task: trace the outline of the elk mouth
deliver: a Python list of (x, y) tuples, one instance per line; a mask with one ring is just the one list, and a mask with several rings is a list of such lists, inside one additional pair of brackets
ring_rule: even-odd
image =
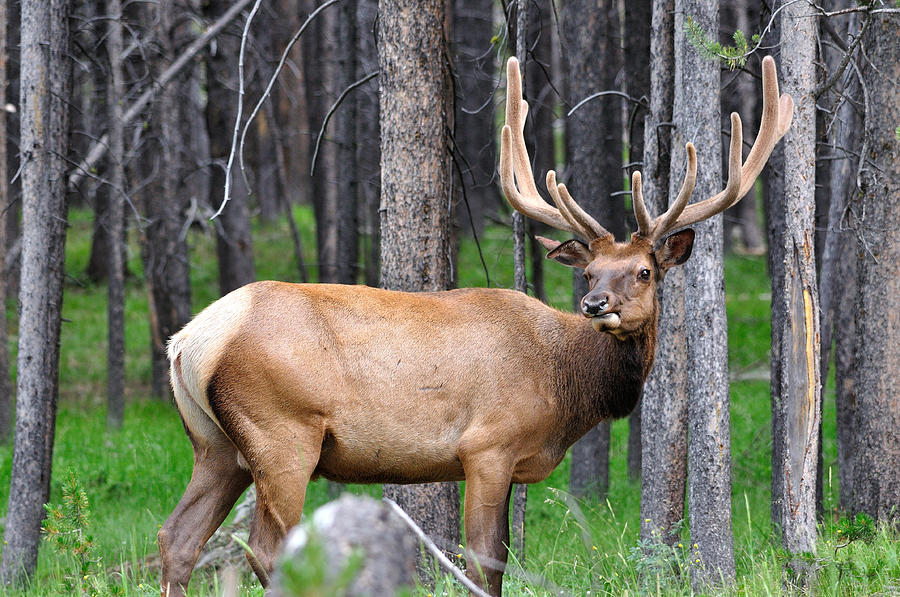
[(601, 315), (591, 317), (591, 323), (593, 328), (597, 331), (602, 331), (615, 329), (620, 326), (621, 322), (619, 313), (613, 312), (609, 312)]

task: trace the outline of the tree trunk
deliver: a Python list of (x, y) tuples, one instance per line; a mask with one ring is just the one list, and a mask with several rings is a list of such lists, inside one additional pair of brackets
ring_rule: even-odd
[[(377, 25), (379, 46), (382, 177), (381, 244), (382, 254), (381, 287), (409, 291), (432, 291), (449, 288), (451, 282), (449, 256), (449, 202), (451, 173), (447, 134), (449, 130), (449, 78), (445, 61), (446, 43), (443, 30), (446, 8), (444, 0), (380, 0)], [(395, 500), (438, 544), (453, 549), (459, 542), (459, 488), (456, 482), (413, 486), (385, 485), (384, 495)]]
[[(380, 155), (378, 82), (373, 80), (356, 90), (356, 156), (358, 172), (357, 200), (362, 214), (361, 221), (364, 234), (364, 277), (366, 285), (377, 286), (379, 281), (380, 257), (380, 221), (379, 214), (380, 192)], [(357, 0), (357, 21), (359, 34), (357, 38), (357, 79), (379, 69), (374, 27), (377, 10), (377, 0)]]
[(125, 255), (124, 234), (124, 195), (125, 189), (124, 152), (124, 126), (122, 118), (122, 107), (125, 96), (125, 89), (122, 65), (122, 13), (120, 0), (107, 0), (107, 13), (110, 19), (108, 36), (106, 42), (109, 65), (110, 81), (107, 87), (110, 116), (109, 130), (110, 146), (108, 157), (110, 181), (106, 219), (106, 225), (111, 246), (107, 257), (108, 299), (108, 330), (107, 425), (109, 429), (120, 429), (124, 419), (125, 393), (125, 329), (124, 310), (125, 306), (124, 267)]
[[(184, 227), (184, 207), (180, 173), (181, 165), (177, 143), (181, 139), (179, 111), (184, 98), (179, 92), (184, 88), (184, 74), (171, 81), (162, 91), (151, 115), (157, 131), (160, 157), (160, 169), (158, 187), (144, 194), (144, 210), (149, 223), (145, 229), (142, 252), (151, 310), (152, 394), (158, 398), (168, 394), (168, 363), (165, 353), (167, 339), (189, 321), (191, 314), (188, 256)], [(156, 36), (162, 55), (158, 60), (157, 71), (171, 63), (174, 53), (174, 25), (177, 17), (171, 0), (163, 0), (158, 7)]]
[[(660, 284), (658, 290), (660, 306), (655, 364), (644, 387), (641, 403), (642, 482), (641, 493), (641, 537), (643, 541), (663, 542), (673, 546), (680, 538), (678, 524), (684, 517), (685, 489), (687, 470), (687, 388), (686, 341), (684, 329), (684, 268), (672, 268)], [(674, 99), (674, 0), (653, 0), (652, 8), (650, 66), (650, 110), (646, 117), (643, 162), (643, 193), (649, 209), (655, 216), (668, 208), (668, 197), (674, 198), (678, 192), (670, 194), (669, 188), (680, 183), (670, 183), (670, 164), (676, 164), (676, 173), (683, 170), (683, 150), (679, 151), (678, 161), (672, 158), (671, 122)]]
[(900, 319), (896, 316), (900, 306), (900, 228), (896, 225), (900, 216), (900, 140), (896, 132), (900, 117), (900, 45), (896, 41), (900, 31), (896, 19), (887, 14), (874, 15), (862, 42), (868, 60), (860, 62), (868, 95), (864, 134), (866, 164), (861, 175), (862, 195), (858, 233), (858, 299), (856, 304), (857, 360), (855, 369), (856, 407), (854, 414), (855, 442), (853, 453), (853, 511), (867, 513), (880, 521), (897, 520), (900, 514), (900, 408), (897, 401), (900, 394), (900, 377), (885, 372), (900, 372)]
[(490, 99), (494, 93), (497, 67), (495, 54), (490, 51), (490, 41), (493, 35), (493, 2), (489, 0), (453, 0), (453, 45), (456, 88), (454, 137), (458, 166), (461, 172), (462, 199), (467, 202), (467, 209), (457, 209), (457, 224), (461, 230), (467, 233), (473, 228), (479, 236), (484, 228), (485, 212), (496, 212), (500, 204), (494, 177), (496, 166), (496, 153), (494, 141), (494, 104)]
[(782, 501), (777, 510), (782, 516), (776, 522), (782, 532), (782, 546), (794, 557), (788, 564), (791, 572), (784, 581), (805, 589), (814, 581), (814, 568), (799, 555), (816, 552), (816, 473), (820, 417), (819, 333), (818, 300), (814, 251), (816, 110), (814, 93), (816, 85), (816, 21), (806, 6), (797, 3), (785, 7), (781, 14), (781, 72), (783, 91), (794, 98), (795, 108), (792, 124), (784, 139), (784, 181), (783, 196), (775, 201), (779, 208), (771, 215), (784, 222), (783, 235), (770, 248), (783, 263), (781, 283), (773, 286), (772, 310), (781, 312), (772, 319), (781, 325), (772, 328), (781, 348), (771, 367), (779, 370), (777, 394), (773, 396), (773, 415), (781, 419), (777, 427), (782, 436), (773, 440), (780, 444), (779, 460), (773, 460), (773, 474), (784, 478), (777, 484), (782, 492), (772, 496), (773, 501)]
[(36, 569), (41, 522), (45, 514), (43, 505), (49, 501), (50, 481), (58, 390), (59, 347), (64, 271), (64, 249), (66, 229), (65, 172), (68, 143), (68, 115), (70, 74), (68, 16), (70, 4), (65, 0), (23, 3), (21, 10), (21, 122), (23, 230), (21, 300), (18, 347), (16, 424), (8, 510), (6, 518), (0, 578), (3, 584), (21, 585)]
[[(819, 281), (821, 312), (821, 378), (826, 380), (833, 343), (834, 349), (838, 481), (839, 487), (839, 509), (849, 511), (852, 500), (852, 467), (853, 411), (856, 400), (853, 382), (853, 355), (855, 339), (855, 323), (854, 310), (845, 307), (856, 303), (856, 239), (845, 218), (847, 206), (857, 201), (856, 172), (861, 131), (863, 126), (858, 106), (863, 106), (859, 81), (852, 69), (847, 69), (839, 89), (834, 92), (839, 97), (836, 118), (833, 125), (830, 152), (836, 158), (830, 164), (828, 185), (822, 185), (829, 194), (829, 217)], [(848, 38), (859, 34), (858, 18), (854, 14), (847, 29)], [(824, 402), (826, 392), (824, 382), (820, 399)]]
[[(236, 103), (238, 96), (237, 64), (240, 44), (241, 26), (237, 21), (220, 38), (214, 49), (206, 54), (207, 102), (205, 112), (212, 166), (209, 199), (212, 209), (217, 209), (224, 199), (225, 169), (231, 148), (236, 116)], [(243, 176), (236, 166), (232, 172), (232, 187), (228, 204), (215, 222), (220, 292), (223, 295), (256, 279), (251, 230), (249, 198)], [(217, 20), (229, 7), (225, 0), (212, 0), (204, 8), (206, 18)], [(274, 162), (270, 153), (266, 158)]]
[[(625, 11), (625, 53), (624, 64), (628, 65), (629, 76), (625, 77), (626, 91), (632, 97), (650, 99), (650, 42), (652, 15), (652, 2), (648, 0), (641, 0), (630, 3), (629, 9)], [(626, 134), (629, 141), (629, 163), (636, 164), (642, 162), (644, 154), (646, 109), (631, 104), (628, 108), (630, 116), (627, 126)], [(635, 481), (641, 479), (641, 403), (639, 402), (629, 419), (627, 466), (629, 480)], [(625, 170), (629, 180), (633, 170), (640, 170), (642, 166), (636, 165)]]
[[(359, 252), (357, 192), (358, 184), (358, 171), (356, 159), (356, 123), (357, 115), (355, 98), (345, 98), (333, 117), (333, 130), (336, 143), (336, 163), (334, 172), (336, 196), (337, 236), (338, 240), (336, 258), (337, 281), (348, 284), (357, 283)], [(357, 66), (356, 49), (357, 27), (357, 0), (344, 0), (336, 13), (338, 21), (338, 52), (335, 72), (337, 93), (341, 93), (356, 81)]]
[[(700, 559), (702, 566), (692, 567), (692, 585), (698, 590), (730, 584), (735, 577), (731, 515), (731, 480), (727, 337), (724, 284), (722, 215), (718, 215), (695, 225), (696, 239), (691, 257), (685, 265), (685, 327), (687, 340), (688, 384), (688, 457), (689, 511), (691, 543), (698, 545), (690, 559)], [(694, 193), (695, 200), (713, 196), (723, 187), (720, 170), (721, 147), (719, 96), (719, 63), (704, 56), (687, 40), (683, 20), (689, 17), (705, 32), (718, 32), (718, 3), (696, 0), (675, 0), (675, 79), (673, 148), (680, 151), (688, 140), (698, 146), (698, 173)], [(673, 160), (671, 171), (682, 171), (685, 162)]]
[[(616, 98), (602, 97), (581, 106), (568, 120), (566, 137), (568, 186), (583, 208), (620, 240), (625, 237), (624, 206), (621, 196), (612, 196), (613, 192), (622, 191), (621, 104)], [(594, 2), (575, 0), (565, 3), (561, 17), (563, 28), (563, 50), (567, 67), (568, 95), (574, 103), (599, 90), (616, 89), (615, 79), (621, 67), (618, 3), (608, 0)], [(572, 458), (569, 487), (574, 495), (583, 497), (592, 494), (603, 500), (608, 488), (609, 423), (603, 422), (572, 446)], [(573, 296), (576, 310), (580, 310), (580, 300), (588, 290), (581, 272), (574, 273)]]
[[(7, 254), (8, 239), (6, 217), (0, 216), (0, 444), (6, 444), (12, 438), (13, 410), (13, 397), (9, 366), (8, 337), (6, 308), (8, 288), (5, 266)], [(7, 34), (8, 16), (6, 2), (0, 1), (0, 213), (6, 214), (10, 208), (7, 166), (7, 113), (5, 109), (7, 101), (6, 91), (7, 81)]]

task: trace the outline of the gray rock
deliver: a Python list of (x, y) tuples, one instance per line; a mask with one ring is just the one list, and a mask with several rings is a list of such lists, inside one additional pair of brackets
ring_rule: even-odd
[(402, 588), (414, 588), (416, 575), (416, 557), (419, 551), (419, 541), (402, 520), (385, 504), (371, 498), (346, 495), (323, 506), (314, 512), (311, 519), (294, 528), (288, 535), (272, 584), (272, 595), (276, 597), (295, 597), (308, 593), (367, 597), (394, 596)]

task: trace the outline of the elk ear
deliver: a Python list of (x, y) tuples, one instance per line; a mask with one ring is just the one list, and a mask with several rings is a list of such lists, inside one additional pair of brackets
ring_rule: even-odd
[(695, 234), (693, 229), (688, 228), (670, 235), (663, 241), (662, 245), (657, 251), (657, 262), (662, 274), (674, 266), (683, 264), (691, 255)]
[(587, 245), (577, 239), (572, 239), (561, 243), (556, 241), (537, 236), (536, 237), (549, 252), (546, 257), (567, 266), (581, 268), (586, 267), (593, 259), (593, 255)]

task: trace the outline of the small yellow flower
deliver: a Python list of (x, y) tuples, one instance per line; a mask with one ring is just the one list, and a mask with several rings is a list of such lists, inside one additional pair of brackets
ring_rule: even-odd
[(463, 556), (463, 554), (459, 553), (461, 554), (457, 554), (456, 558), (461, 559)]
[(697, 543), (694, 543), (693, 547), (695, 548), (693, 549), (699, 549), (699, 547)]
[(699, 564), (702, 561), (699, 558), (694, 561)]
[(592, 548), (594, 551), (598, 551), (598, 549), (596, 545), (593, 545)]
[(645, 522), (650, 523), (651, 521), (651, 519), (650, 518), (646, 518), (645, 521)]
[(683, 548), (683, 544), (682, 543), (678, 543), (678, 547), (681, 548)]

